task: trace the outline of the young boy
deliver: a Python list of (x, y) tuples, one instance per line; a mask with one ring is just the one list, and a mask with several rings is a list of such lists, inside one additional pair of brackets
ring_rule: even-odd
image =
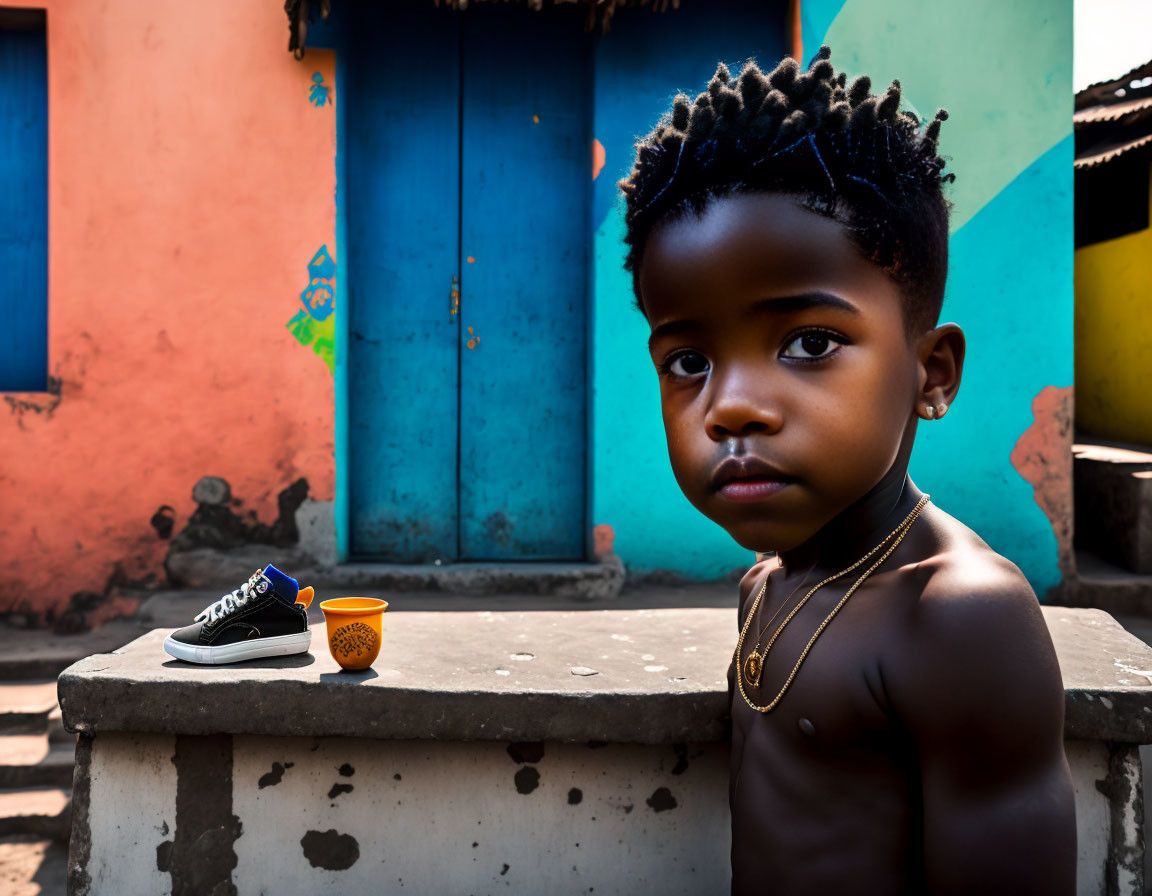
[(638, 304), (652, 328), (648, 347), (658, 372), (669, 454), (677, 482), (692, 503), (750, 550), (776, 554), (752, 567), (740, 585), (739, 646), (731, 668), (733, 733), (730, 787), (734, 894), (1072, 894), (1075, 884), (1076, 835), (1072, 784), (1063, 748), (1063, 686), (1055, 654), (1034, 594), (1017, 568), (919, 492), (906, 473), (917, 427), (945, 416), (959, 389), (965, 342), (959, 326), (938, 323), (947, 269), (948, 209), (937, 142), (943, 110), (927, 126), (900, 108), (900, 83), (873, 97), (867, 77), (848, 84), (823, 47), (805, 73), (787, 58), (767, 77), (750, 61), (734, 80), (723, 64), (700, 97), (677, 96), (672, 110), (639, 146), (634, 170), (625, 181), (629, 254)]

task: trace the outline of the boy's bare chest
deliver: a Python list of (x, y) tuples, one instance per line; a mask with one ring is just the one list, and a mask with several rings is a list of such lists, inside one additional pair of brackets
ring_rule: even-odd
[[(739, 680), (734, 682), (732, 714), (735, 736), (771, 739), (804, 752), (820, 752), (827, 759), (840, 750), (892, 749), (892, 737), (899, 737), (898, 725), (889, 702), (884, 679), (885, 659), (901, 649), (903, 596), (887, 587), (862, 588), (827, 622), (830, 613), (843, 595), (845, 588), (816, 593), (781, 630), (780, 626), (798, 600), (766, 599), (748, 625), (740, 655), (732, 670)], [(772, 710), (764, 714), (748, 704), (762, 707), (776, 702)]]
[[(783, 892), (844, 892), (831, 882), (868, 881), (860, 892), (897, 893), (908, 890), (915, 850), (918, 775), (914, 751), (884, 692), (885, 653), (900, 643), (900, 615), (878, 600), (893, 596), (877, 590), (856, 593), (815, 640), (798, 671), (795, 663), (844, 590), (819, 603), (814, 598), (779, 635), (765, 659), (758, 684), (743, 683), (749, 701), (762, 706), (776, 698), (795, 669), (794, 677), (773, 711), (764, 714), (750, 707), (738, 687), (733, 687), (733, 734), (730, 787), (733, 828), (734, 892), (755, 892), (766, 878), (775, 881)], [(795, 855), (823, 856), (800, 872)], [(754, 640), (761, 621), (754, 618), (747, 640)]]

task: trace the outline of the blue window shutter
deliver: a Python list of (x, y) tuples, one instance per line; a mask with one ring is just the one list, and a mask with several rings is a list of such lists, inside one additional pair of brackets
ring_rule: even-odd
[(0, 267), (6, 283), (0, 290), (0, 391), (45, 391), (47, 384), (47, 66), (45, 17), (43, 11), (24, 11), (0, 16)]

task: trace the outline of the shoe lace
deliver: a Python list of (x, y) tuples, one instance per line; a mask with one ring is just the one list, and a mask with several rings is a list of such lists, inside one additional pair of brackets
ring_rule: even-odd
[(195, 617), (195, 621), (206, 621), (211, 624), (244, 606), (251, 599), (258, 596), (257, 585), (263, 575), (263, 569), (258, 569), (249, 580), (230, 593), (223, 596), (207, 607)]

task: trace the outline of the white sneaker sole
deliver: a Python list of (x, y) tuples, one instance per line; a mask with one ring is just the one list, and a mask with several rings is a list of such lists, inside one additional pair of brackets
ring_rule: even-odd
[(170, 634), (163, 643), (164, 651), (174, 658), (193, 663), (214, 665), (238, 662), (251, 659), (282, 656), (307, 652), (310, 646), (311, 630), (300, 633), (257, 639), (225, 645), (213, 646), (196, 646), (174, 640)]

